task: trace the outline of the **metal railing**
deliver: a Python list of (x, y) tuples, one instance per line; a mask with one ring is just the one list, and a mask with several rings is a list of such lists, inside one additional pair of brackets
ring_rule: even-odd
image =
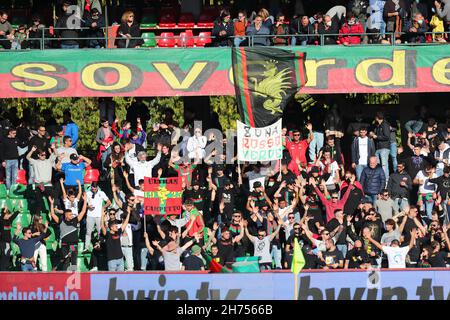
[[(234, 39), (239, 38), (247, 46), (253, 46), (265, 44), (270, 45), (283, 45), (288, 46), (293, 44), (293, 38), (297, 40), (296, 45), (302, 45), (300, 39), (306, 39), (307, 45), (332, 45), (340, 39), (350, 37), (357, 37), (361, 39), (371, 39), (373, 43), (367, 43), (349, 44), (349, 46), (368, 46), (387, 45), (387, 43), (380, 43), (380, 39), (388, 40), (388, 44), (394, 46), (399, 44), (404, 45), (416, 45), (449, 44), (449, 42), (406, 42), (397, 43), (397, 36), (408, 39), (410, 37), (426, 37), (430, 35), (434, 38), (437, 36), (450, 39), (450, 32), (427, 32), (415, 34), (404, 32), (402, 33), (385, 33), (331, 34), (264, 35), (257, 35), (235, 36), (227, 38), (227, 46), (231, 45), (234, 46)], [(69, 29), (65, 28), (43, 28), (39, 29), (41, 37), (37, 38), (28, 38), (24, 40), (35, 43), (39, 41), (39, 50), (49, 49), (55, 43), (60, 43), (68, 41), (74, 41), (80, 44), (85, 41), (104, 41), (106, 49), (111, 42), (118, 40), (139, 40), (145, 42), (151, 40), (156, 45), (148, 47), (176, 47), (180, 48), (193, 47), (197, 44), (200, 39), (203, 44), (210, 42), (214, 45), (216, 37), (194, 36), (189, 35), (183, 36), (178, 35), (170, 36), (156, 36), (149, 38), (138, 37), (124, 38), (116, 35), (110, 36), (110, 27), (101, 28), (105, 36), (99, 37), (83, 36), (84, 31), (93, 30), (90, 28)], [(81, 37), (71, 38), (59, 37), (54, 35), (49, 37), (53, 29), (53, 34), (57, 34), (61, 31), (68, 30), (72, 30), (80, 32)], [(278, 44), (274, 43), (274, 39), (286, 39), (284, 44)], [(168, 45), (161, 45), (161, 40), (173, 42)], [(0, 45), (7, 40), (1, 39)], [(329, 43), (330, 38), (333, 43)], [(28, 49), (38, 49), (34, 47)], [(335, 44), (343, 44), (338, 42)]]

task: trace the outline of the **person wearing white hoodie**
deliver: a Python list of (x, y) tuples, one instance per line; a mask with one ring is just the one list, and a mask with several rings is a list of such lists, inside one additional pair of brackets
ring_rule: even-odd
[(158, 164), (161, 158), (161, 153), (162, 145), (158, 143), (157, 148), (158, 153), (155, 158), (147, 162), (147, 155), (145, 151), (140, 151), (137, 156), (137, 160), (131, 158), (127, 152), (125, 156), (125, 160), (130, 167), (134, 172), (134, 182), (136, 186), (139, 185), (139, 180), (145, 177), (152, 177), (152, 170), (154, 166)]
[(443, 171), (445, 167), (446, 166), (450, 164), (449, 159), (450, 161), (450, 147), (444, 140), (440, 140), (440, 141), (437, 148), (434, 153), (434, 156), (437, 162), (436, 169), (436, 174), (438, 177), (443, 175)]
[(207, 143), (207, 139), (206, 136), (202, 135), (202, 132), (200, 128), (195, 128), (194, 132), (194, 136), (189, 138), (187, 142), (187, 146), (188, 156), (191, 159), (203, 159), (205, 156), (205, 148)]

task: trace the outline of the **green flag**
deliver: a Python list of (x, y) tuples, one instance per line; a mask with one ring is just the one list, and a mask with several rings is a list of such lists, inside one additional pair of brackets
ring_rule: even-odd
[(294, 250), (293, 259), (291, 267), (291, 271), (295, 274), (298, 275), (299, 273), (303, 268), (305, 264), (305, 259), (297, 238), (294, 238)]

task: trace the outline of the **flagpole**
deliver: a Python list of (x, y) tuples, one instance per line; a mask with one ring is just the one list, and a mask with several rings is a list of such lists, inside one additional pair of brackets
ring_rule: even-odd
[(294, 273), (294, 300), (298, 300), (298, 274)]

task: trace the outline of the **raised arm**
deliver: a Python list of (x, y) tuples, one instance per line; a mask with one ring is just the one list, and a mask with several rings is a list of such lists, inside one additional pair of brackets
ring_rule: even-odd
[(269, 236), (269, 240), (272, 241), (278, 234), (281, 228), (282, 224), (280, 223), (278, 223), (277, 229)]
[(48, 197), (50, 209), (50, 217), (57, 223), (59, 223), (59, 217), (55, 214), (54, 205), (54, 199), (50, 196)]
[(82, 196), (83, 192), (80, 180), (77, 179), (78, 192), (77, 197), (76, 195), (76, 200), (77, 198), (79, 202)]
[(124, 179), (127, 187), (130, 192), (133, 193), (135, 192), (135, 190), (131, 185), (128, 178), (129, 178), (129, 174), (124, 169), (123, 173)]
[(105, 214), (106, 216), (105, 210), (106, 209), (102, 208), (101, 220), (100, 222), (101, 230), (103, 235), (106, 236), (107, 232), (106, 226), (105, 223)]
[(82, 209), (80, 213), (77, 217), (78, 221), (80, 222), (84, 217), (87, 211), (87, 197), (86, 193), (83, 193), (83, 205)]
[(81, 156), (80, 154), (79, 159), (84, 161), (87, 165), (88, 166), (90, 166), (92, 162), (90, 159), (82, 155)]
[(127, 215), (124, 221), (121, 226), (121, 229), (124, 230), (125, 230), (129, 222), (130, 217), (131, 213), (131, 209), (129, 206), (128, 209)]
[(150, 254), (152, 255), (154, 254), (154, 250), (152, 246), (151, 247), (147, 232), (144, 232), (144, 236), (145, 242), (146, 247)]
[(368, 236), (368, 240), (373, 244), (379, 249), (382, 251), (383, 251), (383, 246), (377, 241), (370, 236)]
[(112, 190), (113, 196), (115, 203), (116, 201), (117, 206), (121, 208), (123, 206), (123, 202), (120, 199), (117, 193), (117, 188), (114, 184), (112, 187)]
[(62, 195), (63, 199), (67, 199), (67, 195), (66, 190), (64, 184), (64, 179), (62, 178), (60, 178), (60, 187), (61, 185)]

